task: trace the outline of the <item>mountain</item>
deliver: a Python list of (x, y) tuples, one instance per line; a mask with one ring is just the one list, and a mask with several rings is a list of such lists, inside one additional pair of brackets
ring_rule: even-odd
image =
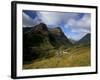
[[(58, 27), (54, 28), (48, 28), (46, 24), (42, 23), (41, 23), (37, 25), (29, 28), (27, 27), (23, 27), (23, 51), (24, 55), (23, 53), (23, 58), (26, 63), (26, 61), (30, 61), (30, 60), (38, 58), (43, 56), (43, 57), (45, 56), (46, 58), (48, 54), (48, 56), (53, 56), (55, 53), (55, 49), (57, 49), (63, 46), (70, 47), (68, 46), (72, 45), (70, 41), (68, 39), (64, 34), (62, 30)], [(52, 55), (51, 53), (52, 51)]]
[(65, 45), (66, 45), (66, 47), (71, 45), (72, 44), (64, 34), (62, 30), (61, 31), (60, 27), (55, 27), (57, 28), (51, 28), (47, 29), (49, 30), (49, 38), (52, 45), (58, 47)]
[[(26, 40), (29, 38), (30, 38), (27, 42), (31, 44), (29, 45), (33, 45), (32, 46), (36, 44), (37, 45), (38, 43), (39, 45), (41, 41), (43, 43), (44, 40), (45, 42), (44, 43), (48, 42), (49, 43), (53, 46), (56, 47), (60, 47), (62, 45), (69, 45), (67, 46), (71, 45), (71, 43), (68, 39), (64, 34), (62, 30), (58, 27), (54, 28), (49, 28), (45, 25), (47, 24), (41, 23), (33, 27), (29, 28), (27, 27), (23, 28), (23, 32), (25, 36), (25, 37), (22, 38), (25, 38), (26, 36), (27, 34), (27, 39), (23, 39)], [(34, 41), (35, 39), (35, 43)]]
[(90, 44), (91, 40), (91, 34), (89, 33), (87, 34), (81, 39), (76, 43), (80, 44), (85, 43), (88, 44), (86, 43)]

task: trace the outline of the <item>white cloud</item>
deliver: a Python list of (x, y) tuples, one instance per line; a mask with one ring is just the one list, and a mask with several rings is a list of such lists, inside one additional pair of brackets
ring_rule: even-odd
[(59, 13), (57, 12), (37, 12), (37, 15), (35, 19), (33, 19), (29, 16), (23, 12), (23, 25), (25, 26), (29, 26), (27, 27), (32, 26), (40, 22), (44, 22), (45, 24), (50, 25), (57, 27), (61, 25), (59, 24), (63, 24), (65, 28), (71, 27), (69, 28), (73, 29), (71, 30), (75, 32), (75, 30), (83, 31), (82, 30), (84, 31), (82, 32), (87, 32), (85, 31), (90, 32), (90, 21), (91, 23), (90, 19), (90, 15), (89, 14), (85, 14), (84, 17), (80, 18), (82, 19), (76, 20), (76, 18), (80, 16), (79, 15), (78, 13), (74, 13), (68, 12), (70, 13), (66, 13), (62, 12), (64, 13), (60, 12)]
[(67, 23), (67, 21), (71, 18), (73, 18), (79, 15), (76, 13), (66, 13), (58, 12), (60, 13), (56, 12), (37, 12), (38, 17), (45, 23), (48, 25), (52, 25), (59, 26), (63, 21), (63, 24)]
[(23, 27), (31, 27), (37, 24), (38, 24), (38, 18), (37, 17), (33, 19), (29, 16), (23, 12), (22, 15), (22, 17), (23, 21), (22, 19), (23, 23)]
[(33, 25), (33, 21), (28, 15), (23, 12), (22, 15), (22, 20), (23, 18), (22, 22), (23, 20), (23, 26), (25, 27), (29, 27)]
[(47, 12), (38, 12), (38, 16), (42, 21), (48, 25), (59, 25), (60, 24), (62, 19), (62, 15), (55, 13), (51, 12), (53, 13)]
[(81, 32), (88, 32), (89, 34), (90, 30), (90, 25), (91, 19), (90, 18), (90, 14), (85, 14), (82, 18), (77, 20), (76, 18), (80, 17), (79, 16), (79, 14), (77, 13), (72, 13), (70, 12), (66, 13), (62, 12), (64, 13), (60, 12), (59, 13), (57, 12), (37, 12), (37, 15), (39, 19), (43, 22), (48, 25), (52, 25), (56, 27), (60, 26), (60, 24), (63, 24), (65, 28), (71, 27), (69, 28), (73, 29), (71, 30), (75, 32), (75, 29), (77, 33), (78, 31)]
[[(69, 26), (70, 28), (72, 33), (77, 33), (77, 35), (71, 36), (73, 39), (79, 40), (80, 39), (88, 33), (91, 33), (91, 27), (90, 29), (91, 25), (91, 15), (89, 14), (85, 14), (83, 17), (77, 20), (74, 18), (70, 18), (67, 22), (65, 26), (66, 30)], [(66, 26), (67, 24), (67, 28)], [(69, 37), (70, 37), (70, 36), (69, 35)]]
[(73, 19), (75, 18), (69, 19), (69, 22), (68, 20), (67, 24), (72, 30), (72, 32), (77, 32), (90, 33), (91, 19), (90, 15), (89, 14), (85, 14), (81, 19), (77, 20)]

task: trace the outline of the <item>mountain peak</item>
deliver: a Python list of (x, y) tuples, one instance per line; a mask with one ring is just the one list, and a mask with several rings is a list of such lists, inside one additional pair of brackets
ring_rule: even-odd
[(78, 43), (90, 43), (91, 38), (90, 40), (91, 37), (91, 34), (89, 33), (87, 33), (83, 38), (78, 41)]
[(35, 32), (48, 31), (47, 25), (43, 23), (41, 23), (33, 27), (33, 31)]

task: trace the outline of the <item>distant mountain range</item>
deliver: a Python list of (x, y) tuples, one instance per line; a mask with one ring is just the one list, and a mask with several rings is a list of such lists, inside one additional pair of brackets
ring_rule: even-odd
[(86, 43), (90, 44), (91, 40), (91, 34), (89, 33), (87, 34), (81, 39), (76, 43), (79, 44), (88, 44)]

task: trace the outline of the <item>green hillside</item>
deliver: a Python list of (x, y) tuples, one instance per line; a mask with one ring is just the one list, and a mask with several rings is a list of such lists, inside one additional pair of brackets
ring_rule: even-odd
[[(67, 67), (73, 67), (86, 66), (90, 66), (91, 65), (90, 58), (90, 49), (89, 45), (79, 45), (77, 46), (77, 45), (70, 48), (66, 49), (61, 49), (63, 48), (59, 49), (59, 50), (61, 54), (51, 57), (47, 59), (48, 58), (44, 58), (40, 60), (38, 59), (34, 61), (34, 59), (32, 63), (23, 65), (23, 69), (31, 69), (46, 68), (52, 68)], [(59, 52), (57, 50), (53, 52)]]
[(31, 63), (33, 60), (45, 58), (49, 58), (53, 56), (55, 56), (55, 51), (60, 47), (65, 47), (65, 44), (67, 48), (68, 47), (73, 44), (71, 44), (71, 43), (64, 34), (60, 28), (53, 28), (48, 30), (47, 26), (45, 24), (41, 23), (33, 27), (29, 28), (23, 28), (23, 64)]

